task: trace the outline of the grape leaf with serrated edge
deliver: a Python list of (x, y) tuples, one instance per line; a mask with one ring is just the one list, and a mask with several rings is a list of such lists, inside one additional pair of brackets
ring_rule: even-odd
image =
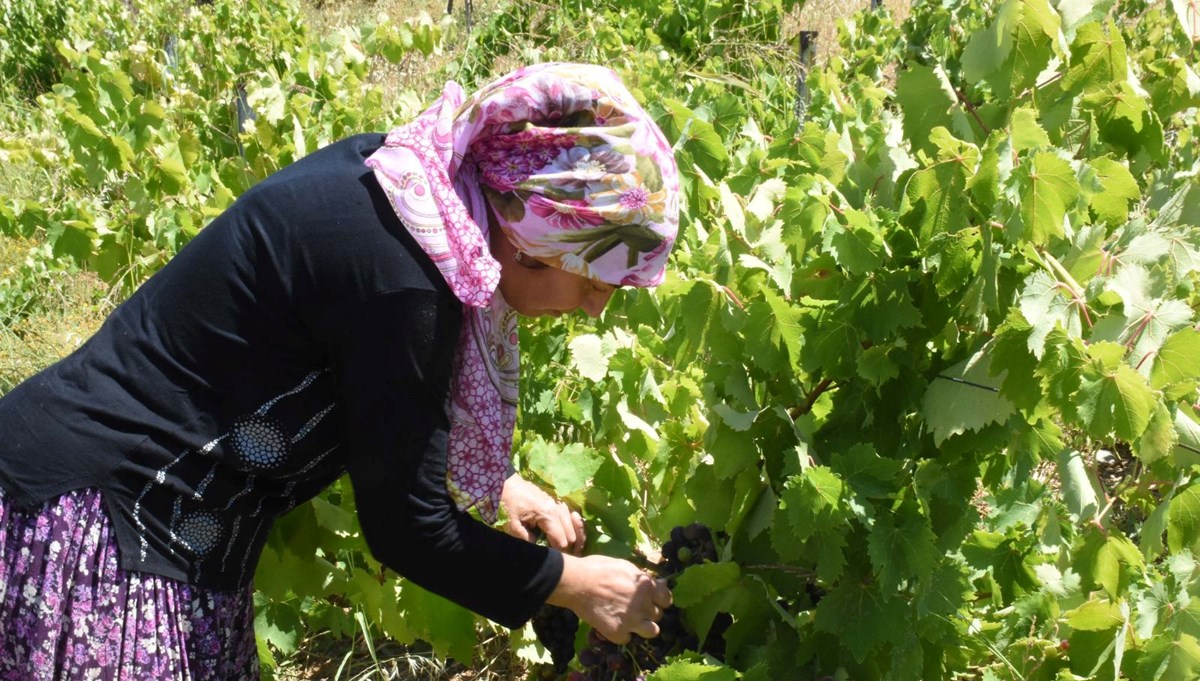
[(1144, 377), (1121, 360), (1125, 348), (1109, 343), (1095, 343), (1087, 349), (1093, 360), (1084, 368), (1077, 396), (1076, 414), (1093, 437), (1104, 438), (1114, 435), (1128, 442), (1140, 436), (1149, 423), (1154, 407), (1158, 400)]
[(938, 559), (934, 535), (928, 518), (922, 514), (917, 505), (911, 502), (903, 504), (891, 513), (882, 513), (877, 516), (869, 535), (868, 551), (873, 565), (884, 589), (895, 590), (903, 580), (910, 579), (925, 580), (929, 578)]
[(967, 359), (942, 371), (927, 389), (921, 409), (921, 413), (938, 443), (953, 435), (978, 430), (991, 423), (1003, 423), (1014, 411), (1013, 404), (999, 393), (1000, 381), (990, 375), (989, 371), (991, 346), (987, 346)]

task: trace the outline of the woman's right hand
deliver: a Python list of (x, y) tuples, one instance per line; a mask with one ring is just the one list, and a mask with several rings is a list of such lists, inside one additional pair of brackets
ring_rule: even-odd
[(664, 580), (654, 578), (628, 561), (599, 555), (582, 557), (563, 554), (563, 572), (558, 585), (548, 600), (550, 604), (571, 609), (607, 640), (620, 644), (627, 643), (633, 633), (646, 639), (659, 635), (658, 621), (667, 607), (673, 603), (671, 593)]

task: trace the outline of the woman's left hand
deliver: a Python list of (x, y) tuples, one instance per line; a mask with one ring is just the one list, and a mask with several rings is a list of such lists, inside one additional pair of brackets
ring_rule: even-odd
[(582, 518), (578, 512), (573, 511), (563, 502), (557, 501), (536, 485), (524, 479), (518, 474), (514, 474), (506, 480), (500, 500), (509, 518), (504, 530), (514, 536), (531, 542), (535, 540), (533, 530), (541, 530), (551, 547), (577, 555), (581, 555), (585, 542), (585, 532)]

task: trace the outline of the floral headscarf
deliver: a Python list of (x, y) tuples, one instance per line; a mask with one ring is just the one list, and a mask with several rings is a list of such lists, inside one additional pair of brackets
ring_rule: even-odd
[(612, 285), (652, 286), (662, 282), (668, 255), (678, 230), (678, 170), (665, 137), (611, 70), (597, 66), (555, 63), (527, 67), (495, 81), (467, 99), (458, 84), (448, 82), (440, 99), (412, 122), (389, 133), (383, 146), (366, 160), (404, 224), (467, 308), (455, 358), (450, 404), (451, 425), (447, 478), (448, 490), (462, 510), (477, 504), (483, 518), (494, 521), (508, 469), (518, 393), (517, 315), (497, 292), (501, 268), (488, 249), (486, 204), (490, 204), (501, 230), (520, 250), (546, 264)]

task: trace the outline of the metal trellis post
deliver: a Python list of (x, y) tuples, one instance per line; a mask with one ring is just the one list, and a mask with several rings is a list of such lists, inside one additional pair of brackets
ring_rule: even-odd
[[(464, 0), (464, 7), (465, 23), (468, 34), (470, 33), (472, 25), (473, 5), (473, 0)], [(448, 14), (452, 14), (454, 0), (448, 0), (446, 12)]]
[(806, 112), (809, 102), (810, 95), (807, 83), (807, 78), (814, 60), (818, 31), (800, 31), (799, 36), (798, 59), (796, 114), (798, 122), (803, 123), (806, 117)]

